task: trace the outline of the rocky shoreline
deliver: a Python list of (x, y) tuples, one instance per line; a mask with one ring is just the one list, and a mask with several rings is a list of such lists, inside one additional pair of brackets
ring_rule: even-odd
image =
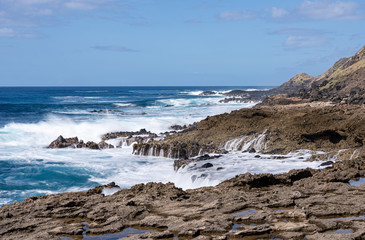
[[(198, 123), (188, 131), (171, 134), (162, 139), (134, 144), (135, 154), (158, 153), (158, 147), (177, 159), (173, 165), (178, 168), (190, 162), (209, 159), (213, 163), (220, 155), (205, 155), (201, 153), (226, 153), (234, 144), (235, 150), (261, 153), (282, 154), (301, 149), (323, 150), (328, 153), (312, 156), (312, 160), (324, 160), (336, 156), (337, 162), (327, 162), (328, 167), (322, 170), (304, 169), (276, 175), (270, 174), (241, 174), (216, 186), (184, 191), (170, 183), (165, 184), (159, 183), (138, 184), (128, 189), (119, 190), (114, 184), (97, 187), (86, 192), (65, 193), (35, 197), (29, 197), (24, 201), (2, 206), (0, 210), (0, 239), (81, 239), (85, 236), (103, 236), (103, 234), (114, 234), (124, 236), (123, 231), (133, 231), (126, 239), (170, 239), (174, 237), (193, 239), (229, 239), (236, 238), (249, 239), (268, 238), (295, 239), (360, 239), (365, 237), (365, 185), (355, 186), (354, 181), (365, 177), (365, 153), (363, 143), (365, 136), (365, 115), (364, 106), (352, 105), (335, 105), (319, 102), (269, 106), (258, 106), (251, 109), (241, 109), (234, 112), (210, 117)], [(118, 132), (104, 135), (103, 140), (125, 137), (133, 138), (136, 134), (154, 137), (155, 135), (145, 130), (137, 132)], [(113, 188), (116, 193), (105, 196), (104, 188)], [(80, 143), (78, 139), (71, 138), (62, 141)]]
[[(257, 97), (266, 97), (261, 104), (249, 109), (242, 109), (226, 114), (208, 117), (200, 122), (187, 126), (173, 126), (171, 131), (158, 135), (142, 129), (136, 132), (119, 132), (104, 134), (100, 143), (82, 141), (77, 138), (58, 138), (47, 147), (60, 148), (66, 147), (100, 149), (114, 147), (106, 142), (116, 139), (133, 146), (133, 154), (169, 157), (174, 159), (175, 170), (194, 161), (208, 160), (212, 162), (228, 152), (232, 151), (262, 154), (283, 155), (303, 149), (322, 152), (311, 156), (311, 161), (325, 160), (321, 170), (308, 169), (294, 170), (281, 174), (241, 174), (216, 186), (185, 190), (175, 187), (173, 183), (157, 183), (137, 184), (128, 189), (120, 189), (114, 183), (97, 187), (86, 192), (71, 192), (27, 198), (23, 201), (0, 206), (0, 239), (81, 239), (88, 236), (110, 237), (114, 239), (121, 237), (128, 239), (237, 239), (365, 239), (365, 91), (365, 47), (352, 57), (340, 60), (324, 74), (315, 78), (306, 74), (299, 74), (278, 88), (265, 92), (230, 92), (226, 101), (249, 101)], [(210, 168), (214, 164), (206, 163), (205, 168)], [(207, 91), (204, 95), (216, 94)]]
[[(0, 235), (2, 239), (58, 239), (64, 237), (79, 239), (85, 236), (101, 236), (108, 233), (119, 233), (128, 228), (149, 230), (153, 232), (130, 235), (127, 239), (170, 239), (175, 236), (179, 238), (216, 239), (229, 239), (233, 238), (254, 239), (262, 238), (301, 239), (362, 239), (365, 235), (365, 199), (365, 185), (356, 186), (348, 182), (365, 176), (365, 161), (359, 159), (335, 163), (333, 167), (321, 170), (303, 169), (277, 175), (267, 174), (252, 175), (247, 173), (226, 181), (217, 186), (185, 191), (176, 187), (171, 183), (164, 184), (160, 183), (139, 184), (107, 196), (101, 193), (100, 187), (85, 192), (65, 193), (35, 197), (29, 197), (24, 201), (2, 206), (0, 213)], [(334, 234), (337, 232), (345, 231), (345, 234)], [(88, 229), (84, 228), (87, 223)]]
[(223, 114), (206, 118), (197, 124), (196, 128), (188, 132), (172, 134), (158, 141), (151, 141), (134, 145), (134, 154), (164, 156), (179, 159), (187, 159), (209, 153), (221, 154), (234, 149), (238, 151), (250, 151), (250, 149), (267, 154), (285, 154), (302, 149), (307, 149), (315, 151), (323, 151), (334, 154), (343, 149), (348, 149), (344, 152), (351, 154), (355, 151), (362, 152), (365, 135), (365, 121), (364, 106), (336, 105), (325, 103), (307, 103), (301, 104), (266, 106), (259, 106), (248, 109), (241, 109), (228, 114)]

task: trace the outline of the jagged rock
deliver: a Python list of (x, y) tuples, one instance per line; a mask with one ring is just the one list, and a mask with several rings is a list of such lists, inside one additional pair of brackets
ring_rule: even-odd
[(72, 147), (76, 147), (79, 141), (77, 137), (71, 138), (66, 138), (65, 140), (61, 134), (57, 139), (50, 143), (51, 144), (47, 147), (50, 148), (61, 148)]
[(126, 137), (131, 138), (136, 135), (148, 135), (148, 138), (152, 138), (157, 137), (157, 134), (151, 132), (146, 130), (147, 129), (141, 129), (138, 131), (134, 131), (136, 132), (131, 131), (117, 132), (107, 133), (102, 136), (102, 140), (104, 141), (106, 140), (113, 139), (121, 137)]
[(61, 136), (58, 137), (58, 138), (51, 143), (48, 147), (49, 148), (63, 148), (67, 147), (80, 148), (87, 148), (97, 150), (97, 149), (114, 148), (114, 146), (103, 141), (98, 144), (94, 142), (90, 141), (89, 141), (86, 143), (85, 144), (83, 140), (78, 140), (78, 138), (77, 137), (71, 138), (66, 138), (66, 139)]

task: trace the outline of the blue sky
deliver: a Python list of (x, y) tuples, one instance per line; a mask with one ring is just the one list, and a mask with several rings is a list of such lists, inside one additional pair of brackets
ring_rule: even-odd
[(268, 86), (279, 85), (298, 73), (304, 72), (316, 76), (328, 69), (339, 58), (352, 55), (365, 44), (365, 1), (357, 0), (261, 0), (249, 1), (239, 0), (212, 0), (208, 1), (188, 0), (0, 0), (0, 86), (150, 86), (161, 85), (174, 86), (195, 85), (250, 86), (255, 85)]

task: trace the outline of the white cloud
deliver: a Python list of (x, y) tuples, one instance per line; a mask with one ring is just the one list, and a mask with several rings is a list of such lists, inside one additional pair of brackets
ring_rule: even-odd
[(76, 10), (89, 11), (95, 9), (97, 6), (94, 5), (86, 2), (72, 1), (64, 4), (65, 7), (69, 9)]
[(293, 20), (355, 20), (365, 18), (365, 14), (364, 9), (357, 3), (352, 1), (348, 1), (322, 0), (305, 0), (299, 5), (293, 9), (289, 10), (273, 7), (268, 10), (272, 18), (280, 18), (287, 17)]
[(227, 21), (231, 21), (246, 20), (255, 18), (256, 16), (255, 14), (249, 11), (240, 11), (242, 12), (236, 11), (226, 11), (221, 13), (217, 16), (222, 20)]
[(0, 28), (0, 38), (33, 38), (37, 36), (33, 33), (26, 33), (18, 32), (11, 28), (6, 28), (6, 27), (4, 28)]
[(310, 36), (302, 35), (292, 35), (288, 36), (284, 44), (287, 47), (309, 47), (320, 46), (324, 45), (328, 43), (328, 38), (323, 36), (318, 36), (314, 35)]
[(329, 32), (318, 30), (311, 29), (295, 28), (286, 28), (279, 30), (271, 33), (271, 34), (280, 35), (285, 35), (286, 37), (285, 41), (283, 42), (284, 46), (288, 48), (298, 48), (311, 47), (322, 46), (329, 43), (330, 39), (328, 36)]
[[(71, 16), (74, 14), (78, 14), (79, 11), (86, 11), (93, 12), (87, 16), (94, 16), (105, 15), (107, 11), (109, 13), (108, 17), (110, 18), (119, 14), (115, 12), (115, 8), (121, 7), (117, 0), (0, 0), (0, 28), (2, 28), (2, 37), (6, 36), (11, 37), (34, 37), (38, 34), (32, 34), (34, 28), (37, 28), (41, 26), (53, 24), (58, 24), (64, 20), (60, 17), (64, 15)], [(25, 33), (26, 29), (30, 29), (31, 34)], [(102, 12), (97, 10), (107, 10)], [(10, 30), (14, 30), (13, 34)]]
[(350, 20), (362, 18), (364, 17), (364, 14), (361, 14), (358, 12), (359, 6), (357, 3), (349, 1), (344, 1), (322, 0), (317, 0), (315, 1), (305, 1), (299, 6), (298, 11), (301, 15), (306, 17), (310, 19), (318, 20), (322, 19), (341, 20)]
[(9, 28), (0, 28), (0, 37), (14, 37), (15, 35), (15, 31), (13, 29)]
[(279, 8), (273, 7), (269, 10), (270, 12), (272, 17), (275, 18), (280, 18), (289, 14), (289, 12), (287, 10)]

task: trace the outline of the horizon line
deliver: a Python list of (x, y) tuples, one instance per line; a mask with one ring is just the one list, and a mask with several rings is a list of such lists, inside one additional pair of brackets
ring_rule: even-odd
[(35, 87), (276, 87), (280, 85), (175, 85), (143, 85), (135, 86), (131, 85), (121, 86), (114, 85), (106, 86), (74, 86), (70, 85), (66, 86), (48, 86), (44, 85), (34, 86), (28, 86), (24, 85), (26, 86), (0, 86), (0, 88), (5, 88), (10, 87), (8, 88), (14, 87), (12, 88), (19, 87), (30, 87), (28, 88)]

